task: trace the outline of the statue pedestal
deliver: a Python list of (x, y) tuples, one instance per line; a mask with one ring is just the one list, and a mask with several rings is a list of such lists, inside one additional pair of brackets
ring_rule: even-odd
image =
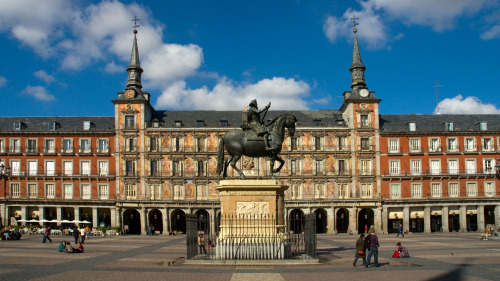
[(219, 197), (221, 204), (221, 214), (220, 229), (217, 242), (216, 255), (218, 259), (284, 259), (290, 255), (290, 248), (287, 240), (284, 216), (284, 192), (288, 187), (280, 181), (274, 180), (223, 180), (216, 188), (219, 192)]

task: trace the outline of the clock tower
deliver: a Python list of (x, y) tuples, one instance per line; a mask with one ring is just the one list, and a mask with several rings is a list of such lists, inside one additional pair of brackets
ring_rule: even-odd
[[(354, 196), (362, 198), (378, 198), (381, 192), (380, 169), (380, 148), (379, 142), (380, 138), (379, 127), (379, 104), (381, 100), (375, 96), (375, 92), (368, 89), (364, 76), (366, 68), (362, 62), (361, 55), (358, 43), (356, 24), (357, 18), (353, 17), (354, 22), (353, 27), (354, 38), (353, 43), (352, 64), (349, 69), (351, 73), (351, 90), (343, 92), (344, 102), (340, 109), (342, 113), (343, 118), (350, 129), (350, 139), (351, 155), (350, 170), (353, 171), (352, 178), (351, 192)], [(377, 218), (380, 211), (376, 208), (374, 217)], [(379, 225), (381, 221), (374, 221), (374, 225)], [(353, 225), (349, 228), (353, 229), (357, 226)]]

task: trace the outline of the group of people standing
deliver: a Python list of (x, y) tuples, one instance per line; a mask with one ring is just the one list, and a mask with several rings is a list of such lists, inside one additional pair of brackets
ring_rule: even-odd
[[(371, 229), (366, 237), (362, 232), (356, 242), (356, 247), (355, 258), (353, 262), (353, 266), (356, 266), (358, 259), (362, 258), (364, 267), (369, 267), (372, 256), (374, 259), (374, 266), (379, 268), (378, 257), (378, 251), (379, 243), (378, 238), (375, 233), (375, 229)], [(394, 252), (393, 257), (398, 258), (409, 257), (408, 250), (398, 242), (396, 245), (399, 248)], [(368, 257), (366, 256), (368, 251)]]
[[(355, 258), (353, 262), (353, 266), (355, 266), (359, 258), (362, 258), (364, 267), (369, 267), (372, 256), (374, 257), (374, 263), (375, 267), (379, 267), (378, 258), (378, 251), (379, 243), (378, 238), (375, 234), (375, 230), (371, 229), (369, 234), (365, 237), (364, 233), (361, 233), (359, 237), (356, 242), (356, 249)], [(368, 250), (368, 261), (366, 258)]]

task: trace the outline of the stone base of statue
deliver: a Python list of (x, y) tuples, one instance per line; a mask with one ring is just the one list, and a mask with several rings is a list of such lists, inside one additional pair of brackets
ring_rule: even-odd
[(216, 246), (216, 259), (223, 260), (237, 260), (241, 259), (250, 260), (285, 259), (291, 256), (290, 245), (288, 241), (284, 217), (284, 191), (289, 187), (277, 180), (222, 180), (216, 188), (219, 192), (219, 197), (221, 204), (221, 213), (220, 228)]

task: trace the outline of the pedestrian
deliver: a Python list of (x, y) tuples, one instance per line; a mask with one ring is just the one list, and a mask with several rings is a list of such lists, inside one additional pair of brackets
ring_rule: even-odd
[(368, 232), (368, 226), (366, 223), (364, 229), (365, 227), (365, 234), (369, 233)]
[(364, 266), (367, 267), (370, 265), (371, 258), (372, 256), (374, 257), (374, 261), (375, 267), (379, 267), (378, 258), (378, 249), (379, 245), (378, 238), (375, 234), (375, 230), (373, 229), (372, 228), (371, 233), (369, 236), (369, 252), (367, 260), (367, 264)]
[(80, 227), (80, 239), (82, 244), (84, 243), (86, 234), (85, 230), (86, 229), (82, 227), (81, 229)]
[(46, 237), (47, 239), (46, 234), (46, 226), (44, 226), (42, 230), (43, 237), (42, 242), (42, 243), (46, 243)]
[(73, 234), (75, 241), (75, 245), (77, 245), (79, 241), (80, 232), (79, 231), (77, 225), (73, 230)]
[(200, 255), (203, 251), (204, 254), (207, 254), (205, 243), (205, 240), (203, 236), (203, 233), (200, 233), (198, 239), (198, 243), (200, 251)]
[(366, 248), (365, 250), (364, 236), (365, 236), (362, 232), (356, 242), (356, 247), (355, 258), (353, 262), (353, 266), (355, 267), (357, 262), (360, 257), (363, 259), (363, 265), (366, 266)]
[(49, 240), (51, 244), (52, 242), (52, 241), (50, 237), (51, 231), (50, 227), (47, 227), (45, 230), (44, 235), (44, 239), (43, 243), (45, 243), (46, 240)]
[(399, 224), (397, 237), (399, 237), (400, 233), (404, 239), (404, 234), (402, 225), (400, 224)]
[(87, 226), (85, 227), (86, 235), (86, 239), (89, 239), (91, 232), (89, 227)]

